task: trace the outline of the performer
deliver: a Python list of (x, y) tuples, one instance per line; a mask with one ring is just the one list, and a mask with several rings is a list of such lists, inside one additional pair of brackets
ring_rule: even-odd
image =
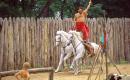
[[(88, 14), (88, 11), (91, 5), (92, 1), (90, 0), (89, 3), (89, 4), (85, 10), (83, 10), (81, 6), (78, 8), (78, 12), (75, 14), (74, 21), (76, 22), (76, 26), (75, 27), (76, 31), (82, 32), (83, 39), (84, 43), (87, 43), (89, 39), (90, 31), (88, 26), (85, 22), (85, 20)], [(89, 53), (93, 53), (93, 50), (91, 46), (87, 44), (85, 44), (85, 46), (89, 52)]]

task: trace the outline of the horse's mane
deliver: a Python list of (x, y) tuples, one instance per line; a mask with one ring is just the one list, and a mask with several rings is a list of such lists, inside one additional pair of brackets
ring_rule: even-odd
[(82, 40), (82, 36), (81, 33), (74, 30), (74, 31), (71, 30), (70, 32), (74, 34), (75, 36), (81, 40)]
[(61, 31), (57, 31), (57, 34), (59, 34), (63, 35), (68, 38), (69, 38), (69, 34), (66, 32), (62, 30)]

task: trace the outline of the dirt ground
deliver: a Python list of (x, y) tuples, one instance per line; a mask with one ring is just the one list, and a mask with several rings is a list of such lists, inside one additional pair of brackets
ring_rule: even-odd
[[(80, 74), (76, 76), (73, 75), (73, 72), (69, 71), (67, 71), (56, 73), (54, 75), (54, 80), (87, 80), (89, 73), (90, 69), (86, 70), (82, 70)], [(31, 80), (48, 80), (48, 73), (39, 73), (37, 74), (31, 74)], [(117, 65), (117, 66), (120, 70), (122, 74), (129, 74), (130, 76), (130, 64), (119, 64), (121, 65)], [(110, 67), (109, 65), (109, 73), (117, 73), (117, 72), (116, 68), (111, 65)], [(14, 77), (10, 76), (2, 78), (2, 80), (16, 80)], [(94, 74), (92, 76), (92, 80), (95, 80), (96, 74), (97, 76), (97, 70), (100, 68), (96, 68), (98, 69), (95, 69)], [(105, 78), (105, 72), (102, 73), (104, 74), (102, 74), (100, 79), (98, 77), (98, 80), (102, 80)]]

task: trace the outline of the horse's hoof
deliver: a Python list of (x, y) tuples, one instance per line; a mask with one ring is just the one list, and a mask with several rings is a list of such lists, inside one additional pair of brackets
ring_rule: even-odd
[(74, 75), (76, 76), (81, 72), (77, 71), (79, 72), (75, 72)]
[(79, 73), (74, 73), (75, 76), (79, 75), (77, 74)]
[(70, 66), (70, 69), (73, 69), (73, 66)]
[(54, 72), (57, 73), (59, 71), (57, 70)]

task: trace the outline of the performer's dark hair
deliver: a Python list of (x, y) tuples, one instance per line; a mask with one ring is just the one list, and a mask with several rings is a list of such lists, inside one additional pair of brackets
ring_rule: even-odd
[(81, 6), (79, 6), (78, 9), (83, 9), (83, 7)]

